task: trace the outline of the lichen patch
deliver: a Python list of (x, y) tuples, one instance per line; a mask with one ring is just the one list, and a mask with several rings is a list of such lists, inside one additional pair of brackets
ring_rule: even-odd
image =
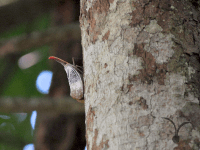
[(156, 61), (156, 63), (163, 64), (163, 63), (167, 63), (172, 56), (173, 56), (174, 52), (173, 48), (174, 42), (172, 41), (173, 35), (169, 34), (165, 34), (165, 35), (161, 33), (156, 33), (158, 34), (154, 34), (150, 39), (150, 42), (146, 44), (145, 45), (144, 49), (148, 52), (150, 52), (154, 57)]
[(109, 148), (108, 142), (110, 141), (108, 140), (104, 140), (103, 137), (99, 145), (98, 146), (96, 142), (97, 140), (98, 135), (98, 131), (99, 130), (95, 129), (93, 141), (91, 150), (92, 149), (95, 150), (100, 150), (105, 149), (105, 150)]
[(133, 55), (137, 55), (136, 56), (141, 58), (143, 61), (142, 68), (144, 69), (140, 69), (140, 74), (138, 75), (129, 76), (129, 78), (131, 81), (135, 81), (139, 80), (144, 83), (149, 84), (151, 84), (153, 82), (153, 78), (156, 78), (159, 84), (164, 85), (164, 81), (166, 77), (167, 66), (164, 62), (164, 64), (158, 64), (155, 59), (151, 53), (145, 51), (144, 48), (144, 44), (135, 44), (135, 46), (134, 50)]
[(145, 31), (146, 31), (153, 34), (156, 33), (161, 32), (163, 29), (158, 25), (156, 20), (152, 20), (151, 19), (150, 24), (145, 27)]
[(103, 41), (108, 40), (109, 34), (110, 36), (110, 31), (107, 31), (103, 37), (102, 39)]
[[(82, 17), (83, 18), (79, 20), (86, 20), (88, 25), (87, 31), (89, 40), (92, 41), (93, 45), (97, 40), (98, 38), (99, 37), (97, 36), (101, 34), (101, 30), (104, 28), (104, 24), (105, 20), (104, 20), (106, 17), (110, 6), (110, 2), (109, 1), (101, 0), (90, 1), (83, 0), (82, 3), (83, 6), (82, 6), (80, 18)], [(82, 25), (85, 22), (81, 22), (81, 27)], [(97, 19), (97, 18), (101, 18), (102, 19)]]

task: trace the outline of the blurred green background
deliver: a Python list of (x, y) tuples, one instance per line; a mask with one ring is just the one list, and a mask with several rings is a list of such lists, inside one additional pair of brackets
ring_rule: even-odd
[[(86, 144), (85, 137), (85, 117), (83, 104), (78, 106), (76, 101), (69, 97), (70, 90), (68, 84), (67, 75), (63, 68), (60, 64), (48, 60), (49, 55), (54, 55), (71, 63), (72, 57), (75, 57), (75, 64), (81, 66), (82, 64), (82, 53), (80, 28), (78, 23), (80, 11), (80, 0), (1, 0), (0, 3), (0, 87), (0, 150), (31, 150), (34, 148), (24, 149), (28, 144), (35, 144), (36, 149), (56, 150), (67, 141), (62, 141), (67, 137), (73, 137), (68, 144), (65, 149), (75, 150), (80, 149), (84, 149)], [(35, 119), (30, 119), (36, 116), (35, 107), (38, 111), (36, 130), (33, 128)], [(72, 130), (66, 130), (71, 123), (76, 127)], [(60, 98), (62, 102), (62, 107), (58, 105)], [(75, 103), (69, 105), (70, 101)], [(70, 107), (75, 105), (79, 107)], [(71, 108), (79, 108), (74, 110)], [(66, 109), (67, 106), (71, 109)]]
[[(28, 98), (35, 97), (42, 97), (47, 96), (39, 92), (36, 87), (36, 80), (40, 72), (47, 70), (51, 70), (48, 62), (49, 52), (49, 46), (44, 46), (42, 47), (28, 50), (24, 52), (20, 52), (19, 54), (11, 54), (5, 57), (0, 59), (0, 74), (1, 80), (0, 91), (1, 97), (24, 97)], [(0, 131), (1, 135), (0, 140), (0, 150), (17, 150), (21, 149), (26, 145), (33, 142), (34, 129), (32, 127), (30, 122), (31, 114), (29, 113), (0, 113)], [(22, 35), (27, 33), (27, 28), (29, 28), (29, 32), (36, 31), (42, 31), (48, 28), (51, 22), (51, 18), (49, 13), (41, 15), (32, 22), (31, 26), (26, 23), (22, 23), (14, 28), (2, 33), (0, 37), (3, 40), (8, 40), (13, 37)], [(18, 63), (19, 59), (25, 55), (35, 51), (40, 55), (39, 61), (32, 66), (25, 69), (20, 68)]]

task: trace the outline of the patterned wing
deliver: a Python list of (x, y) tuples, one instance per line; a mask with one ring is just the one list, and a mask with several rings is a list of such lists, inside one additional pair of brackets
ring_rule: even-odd
[(71, 97), (73, 97), (75, 99), (79, 100), (83, 99), (83, 84), (82, 79), (80, 74), (73, 65), (69, 64), (65, 66), (65, 70), (67, 74), (68, 79), (70, 88), (70, 93)]

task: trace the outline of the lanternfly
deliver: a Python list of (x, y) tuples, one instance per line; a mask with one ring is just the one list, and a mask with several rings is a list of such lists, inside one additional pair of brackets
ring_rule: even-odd
[(53, 59), (55, 60), (64, 66), (65, 71), (66, 71), (69, 83), (70, 89), (70, 96), (75, 99), (79, 102), (84, 103), (84, 92), (83, 88), (82, 73), (73, 63), (73, 65), (57, 57), (51, 56), (50, 55), (49, 59)]

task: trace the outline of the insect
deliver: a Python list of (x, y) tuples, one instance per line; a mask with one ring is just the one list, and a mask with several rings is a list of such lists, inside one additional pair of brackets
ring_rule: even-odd
[(79, 102), (84, 103), (84, 88), (82, 78), (82, 72), (78, 67), (74, 65), (74, 61), (73, 60), (73, 65), (59, 58), (54, 56), (50, 56), (49, 59), (51, 59), (55, 60), (64, 66), (64, 68), (67, 74), (68, 82), (69, 80), (70, 92), (70, 96), (74, 99), (75, 99)]
[(183, 122), (178, 128), (177, 130), (175, 124), (171, 119), (163, 117), (162, 118), (167, 120), (171, 122), (174, 126), (175, 130), (175, 134), (172, 139), (172, 140), (174, 143), (178, 143), (179, 142), (179, 138), (178, 133), (181, 127), (188, 123), (192, 123), (190, 122)]

